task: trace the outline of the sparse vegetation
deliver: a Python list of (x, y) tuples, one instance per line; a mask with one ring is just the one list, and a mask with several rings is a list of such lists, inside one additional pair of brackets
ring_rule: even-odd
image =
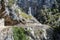
[[(33, 17), (29, 15), (24, 12), (21, 8), (17, 8), (15, 11), (16, 13), (21, 12), (19, 13), (23, 18), (27, 19), (31, 19)], [(19, 10), (20, 10), (20, 11), (19, 12)]]
[(22, 11), (21, 16), (26, 19), (31, 19), (33, 17), (28, 15), (27, 14), (23, 12)]
[(12, 6), (13, 5), (15, 1), (13, 0), (7, 0), (9, 1), (8, 4), (10, 6)]
[(58, 9), (42, 9), (38, 15), (38, 16), (35, 17), (41, 22), (39, 23), (50, 25), (51, 27), (56, 26), (58, 26), (55, 24), (58, 24), (59, 17), (60, 15), (60, 11), (59, 13)]

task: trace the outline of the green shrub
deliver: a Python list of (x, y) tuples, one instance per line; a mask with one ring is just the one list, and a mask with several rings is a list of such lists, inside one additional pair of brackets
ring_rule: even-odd
[(17, 27), (13, 27), (13, 34), (14, 40), (28, 40), (26, 36), (25, 31), (24, 29), (20, 27), (21, 28)]

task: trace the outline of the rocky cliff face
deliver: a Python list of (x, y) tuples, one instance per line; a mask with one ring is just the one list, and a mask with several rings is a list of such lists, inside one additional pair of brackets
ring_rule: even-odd
[(56, 0), (18, 0), (17, 2), (18, 6), (23, 8), (25, 11), (26, 12), (28, 13), (29, 9), (30, 6), (31, 8), (31, 14), (34, 16), (37, 12), (38, 9), (45, 8), (45, 7), (48, 8), (52, 8), (54, 4), (55, 6), (56, 4)]
[[(10, 23), (10, 24), (15, 24), (18, 23), (22, 19), (20, 18), (21, 17), (20, 14), (22, 12), (20, 8), (22, 8), (22, 9), (26, 13), (30, 15), (35, 16), (38, 13), (38, 10), (40, 10), (41, 8), (47, 7), (47, 8), (52, 8), (53, 5), (56, 4), (56, 1), (55, 0), (2, 0), (2, 1), (0, 1), (0, 12), (1, 14), (0, 14), (0, 18), (5, 18), (7, 20), (9, 19), (9, 21), (6, 24)], [(15, 21), (13, 22), (13, 21)], [(8, 16), (8, 17), (7, 17)], [(19, 16), (20, 16), (20, 17)], [(12, 21), (12, 22), (11, 21)], [(15, 23), (14, 23), (15, 22)]]
[[(38, 22), (33, 16), (36, 14), (37, 14), (37, 10), (45, 7), (47, 7), (47, 8), (52, 8), (53, 5), (55, 5), (56, 2), (55, 0), (0, 0), (0, 12), (1, 14), (0, 14), (0, 18), (4, 18), (5, 19), (5, 23), (6, 25), (14, 25), (14, 24), (17, 24), (17, 28), (19, 26), (19, 27), (23, 27), (25, 30), (28, 38), (29, 37), (30, 40), (55, 40), (56, 39), (56, 40), (60, 40), (60, 39), (58, 39), (58, 36), (60, 38), (60, 36), (59, 36), (60, 34), (59, 33), (57, 33), (54, 35), (55, 32), (54, 32), (55, 30), (52, 28), (46, 25), (44, 25)], [(13, 40), (12, 36), (13, 37), (12, 34), (10, 32), (12, 32), (12, 30), (9, 30), (10, 28), (8, 28), (4, 30), (4, 29), (0, 32), (0, 37), (1, 37), (0, 40)], [(31, 30), (28, 33), (27, 30)], [(57, 38), (54, 37), (52, 37), (56, 35)], [(18, 24), (18, 23), (23, 23), (23, 24)], [(23, 9), (22, 12), (21, 9)], [(27, 14), (29, 14), (28, 16)], [(57, 16), (59, 16), (57, 15)], [(50, 22), (50, 20), (49, 21)], [(4, 35), (4, 34), (6, 34)], [(59, 23), (58, 23), (59, 24)], [(15, 25), (16, 26), (16, 25)], [(57, 35), (56, 34), (57, 34)]]
[[(7, 4), (8, 4), (8, 0), (5, 1), (5, 0), (1, 0), (0, 2), (2, 3), (0, 3), (1, 6), (0, 12), (1, 14), (0, 14), (0, 18), (4, 18), (5, 19), (5, 22), (8, 22), (6, 24), (9, 24), (10, 23), (10, 24), (13, 24), (13, 19), (12, 19), (13, 17), (10, 17), (15, 15), (15, 17), (17, 16), (14, 14), (13, 13), (10, 13), (9, 8), (7, 7)], [(12, 14), (11, 16), (9, 15)], [(12, 10), (12, 9), (11, 9)], [(11, 12), (12, 12), (12, 11)], [(16, 21), (15, 22), (16, 22)]]
[[(1, 0), (0, 3), (1, 1), (0, 5), (1, 4), (0, 14), (1, 12), (0, 17), (0, 18), (4, 18), (5, 20), (5, 25), (11, 25), (9, 24), (14, 25), (21, 22), (22, 23), (25, 23), (21, 21), (23, 21), (27, 20), (27, 19), (31, 21), (32, 20), (37, 20), (33, 18), (35, 17), (32, 17), (32, 15), (28, 15), (24, 12), (21, 10), (21, 9), (17, 4), (17, 0)], [(30, 13), (30, 12), (29, 11), (29, 13)]]
[(41, 6), (42, 7), (44, 5), (46, 5), (46, 7), (52, 7), (53, 5), (54, 3), (55, 5), (56, 0), (18, 0), (17, 2), (19, 6), (23, 7), (27, 7), (28, 5), (27, 3), (31, 4), (29, 6), (33, 6), (33, 5), (37, 6)]
[[(9, 24), (13, 25), (18, 23), (22, 21), (20, 19), (22, 18), (18, 17), (21, 15), (19, 15), (20, 11), (18, 10), (21, 10), (17, 8), (19, 8), (17, 4), (16, 6), (16, 0), (15, 1), (11, 0), (1, 0), (0, 3), (0, 8), (1, 6), (0, 11), (1, 15), (0, 13), (0, 18), (4, 18), (5, 20), (5, 25), (11, 25)], [(17, 13), (17, 11), (18, 11), (18, 12)]]

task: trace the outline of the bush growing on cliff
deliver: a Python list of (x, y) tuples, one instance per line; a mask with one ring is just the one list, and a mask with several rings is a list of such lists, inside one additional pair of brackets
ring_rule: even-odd
[(20, 27), (21, 28), (17, 27), (13, 27), (13, 34), (14, 40), (28, 40), (26, 37), (25, 30), (24, 29)]
[(38, 13), (36, 17), (40, 22), (40, 23), (50, 25), (51, 27), (56, 26), (57, 26), (57, 25), (59, 21), (58, 22), (60, 15), (60, 13), (58, 9), (41, 9), (39, 13)]

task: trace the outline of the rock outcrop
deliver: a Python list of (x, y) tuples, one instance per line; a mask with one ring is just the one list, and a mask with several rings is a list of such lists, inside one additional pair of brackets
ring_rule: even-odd
[[(53, 33), (53, 29), (46, 25), (41, 25), (43, 24), (39, 25), (27, 26), (28, 25), (23, 26), (24, 29), (27, 36), (26, 37), (30, 39), (28, 40), (53, 40), (53, 36), (52, 38)], [(13, 35), (13, 31), (11, 25), (9, 28), (7, 25), (7, 27), (0, 31), (0, 40), (14, 40)], [(18, 27), (18, 26), (17, 25), (17, 27)], [(20, 27), (21, 27), (21, 26), (20, 25)]]
[(7, 27), (1, 30), (0, 31), (0, 40), (14, 40), (13, 37), (13, 33), (11, 27), (8, 27), (7, 25)]
[(19, 23), (19, 22), (23, 23), (21, 21), (23, 20), (20, 20), (19, 16), (18, 18), (18, 13), (16, 14), (14, 10), (15, 10), (15, 9), (14, 5), (17, 6), (14, 4), (11, 4), (14, 6), (8, 6), (9, 4), (8, 3), (9, 1), (8, 0), (4, 1), (6, 0), (1, 0), (0, 3), (1, 1), (0, 6), (1, 6), (0, 11), (0, 19), (3, 18), (4, 18), (5, 22), (5, 25), (14, 25)]

